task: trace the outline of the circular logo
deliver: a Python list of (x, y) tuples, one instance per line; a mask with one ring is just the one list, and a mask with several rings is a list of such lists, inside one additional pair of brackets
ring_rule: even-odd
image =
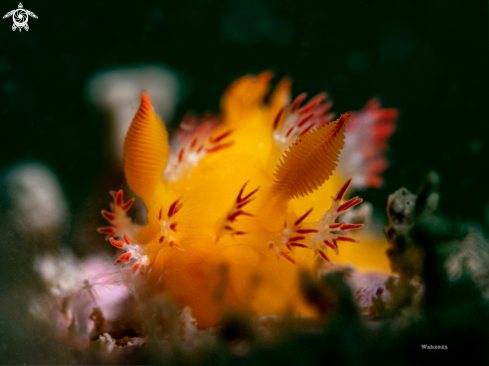
[(28, 14), (26, 10), (20, 8), (15, 10), (12, 16), (15, 26), (19, 27), (19, 28), (23, 27), (27, 24), (28, 20)]

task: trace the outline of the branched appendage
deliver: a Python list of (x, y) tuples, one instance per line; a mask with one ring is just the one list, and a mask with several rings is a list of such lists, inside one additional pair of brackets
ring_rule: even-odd
[(139, 272), (142, 276), (145, 272), (146, 274), (146, 269), (150, 262), (146, 254), (146, 247), (135, 242), (131, 243), (130, 239), (125, 235), (123, 235), (123, 241), (119, 241), (112, 238), (109, 239), (112, 245), (119, 249), (126, 251), (116, 260), (115, 265), (122, 263), (129, 264), (132, 260), (136, 260), (132, 266), (133, 273)]
[(179, 198), (170, 205), (170, 206), (166, 215), (165, 216), (161, 207), (157, 218), (161, 225), (161, 235), (158, 242), (167, 244), (171, 247), (174, 247), (180, 250), (184, 250), (180, 245), (175, 235), (177, 231), (178, 221), (176, 221), (175, 215), (178, 213), (182, 206)]
[(361, 203), (363, 200), (357, 196), (350, 199), (344, 202), (342, 200), (352, 180), (350, 179), (344, 184), (335, 197), (332, 197), (332, 203), (330, 208), (318, 222), (303, 225), (307, 228), (310, 227), (318, 231), (311, 234), (310, 247), (314, 249), (320, 256), (326, 259), (327, 258), (324, 252), (324, 248), (329, 247), (337, 254), (339, 253), (338, 244), (339, 241), (344, 241), (358, 243), (358, 241), (344, 234), (349, 230), (362, 228), (364, 224), (348, 224), (344, 222), (336, 223), (336, 220), (339, 216), (355, 206)]
[(397, 119), (400, 113), (395, 109), (387, 109), (381, 108), (380, 101), (376, 99), (371, 99), (363, 109), (364, 110), (351, 112), (350, 122), (347, 127), (347, 132), (345, 136), (345, 144), (340, 157), (340, 163), (338, 166), (338, 172), (341, 176), (352, 177), (352, 186), (356, 188), (373, 187), (379, 188), (383, 183), (381, 175), (388, 166), (388, 162), (384, 157), (385, 150), (386, 152), (388, 140), (395, 130)]
[(344, 222), (337, 223), (336, 218), (348, 210), (362, 202), (361, 198), (355, 197), (345, 202), (342, 202), (343, 197), (351, 182), (350, 178), (339, 191), (335, 197), (332, 197), (332, 204), (330, 208), (318, 222), (303, 222), (312, 211), (312, 208), (305, 213), (300, 217), (289, 227), (285, 222), (285, 228), (279, 241), (269, 243), (269, 249), (273, 249), (276, 253), (278, 258), (279, 254), (295, 264), (293, 257), (294, 248), (301, 248), (313, 250), (315, 253), (326, 261), (331, 262), (325, 253), (325, 249), (328, 247), (334, 250), (337, 255), (339, 253), (338, 244), (339, 241), (345, 241), (358, 243), (358, 241), (348, 236), (345, 232), (363, 227), (363, 224), (348, 224)]
[(200, 122), (194, 115), (187, 115), (181, 123), (172, 147), (172, 151), (167, 168), (164, 173), (164, 178), (174, 182), (179, 179), (184, 171), (189, 171), (198, 164), (199, 161), (208, 154), (216, 152), (227, 148), (233, 145), (234, 141), (230, 141), (228, 137), (234, 132), (230, 129), (217, 134), (213, 134), (215, 130), (219, 128), (220, 122), (214, 117), (206, 117)]
[(134, 198), (133, 198), (126, 202), (123, 201), (123, 190), (116, 191), (109, 191), (115, 201), (110, 203), (110, 211), (102, 210), (101, 212), (104, 217), (110, 224), (111, 226), (101, 227), (96, 230), (100, 233), (106, 234), (105, 241), (112, 237), (122, 239), (124, 235), (126, 235), (133, 240), (140, 229), (140, 226), (132, 222), (132, 220), (126, 213), (134, 202)]
[(143, 275), (149, 263), (146, 253), (145, 247), (136, 243), (134, 238), (140, 229), (139, 225), (133, 223), (132, 220), (126, 213), (134, 202), (134, 197), (125, 203), (123, 199), (123, 190), (109, 192), (114, 197), (114, 202), (110, 204), (110, 212), (102, 209), (102, 214), (112, 226), (102, 227), (96, 230), (101, 233), (107, 234), (105, 239), (110, 241), (113, 246), (124, 251), (115, 262), (116, 265), (122, 263), (129, 264), (132, 260), (136, 261), (133, 267), (134, 272), (139, 271)]
[(273, 250), (277, 256), (277, 260), (281, 256), (285, 258), (292, 263), (295, 264), (294, 256), (293, 251), (293, 247), (310, 248), (305, 244), (299, 241), (307, 239), (307, 234), (311, 234), (310, 230), (301, 228), (301, 224), (306, 217), (312, 212), (312, 208), (309, 210), (299, 218), (290, 226), (287, 225), (287, 222), (284, 222), (284, 229), (281, 234), (280, 238), (276, 241), (271, 241), (269, 244), (269, 250)]
[(243, 235), (247, 233), (242, 231), (237, 230), (232, 226), (236, 221), (239, 216), (248, 216), (252, 217), (255, 216), (243, 210), (243, 208), (251, 202), (255, 197), (252, 197), (256, 194), (260, 187), (257, 187), (256, 189), (244, 196), (244, 191), (248, 182), (246, 182), (241, 189), (234, 203), (232, 208), (228, 211), (224, 218), (220, 220), (216, 226), (216, 242), (219, 241), (220, 237), (225, 234), (229, 234), (233, 237), (236, 235)]
[(300, 108), (301, 103), (304, 101), (307, 95), (303, 92), (291, 104), (284, 107), (279, 111), (275, 119), (273, 127), (273, 135), (276, 146), (283, 150), (285, 149), (298, 138), (311, 130), (323, 126), (334, 119), (334, 114), (329, 112), (332, 106), (332, 102), (327, 100), (328, 96), (324, 93), (320, 93), (311, 99), (308, 104)]

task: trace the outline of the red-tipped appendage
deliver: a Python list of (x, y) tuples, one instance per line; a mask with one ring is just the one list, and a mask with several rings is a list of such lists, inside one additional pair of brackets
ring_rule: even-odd
[(127, 217), (126, 213), (134, 202), (134, 198), (133, 198), (126, 202), (124, 202), (123, 197), (123, 190), (117, 191), (109, 191), (115, 201), (110, 204), (111, 210), (110, 212), (106, 210), (101, 211), (102, 216), (110, 223), (111, 226), (101, 227), (96, 230), (100, 233), (106, 234), (105, 240), (109, 240), (109, 238), (119, 236), (117, 237), (122, 237), (122, 230), (126, 230), (123, 225), (131, 225), (131, 219)]
[(305, 99), (307, 95), (302, 93), (289, 105), (280, 109), (275, 118), (273, 126), (274, 138), (282, 147), (286, 148), (290, 143), (297, 142), (300, 137), (315, 128), (323, 126), (333, 119), (334, 114), (328, 113), (332, 106), (331, 102), (322, 103), (328, 99), (326, 93), (320, 93), (309, 101), (306, 105), (299, 109), (300, 105)]
[[(346, 161), (350, 155), (354, 161), (346, 165), (351, 165), (349, 174), (355, 171), (356, 177), (353, 184), (358, 188), (367, 186), (377, 188), (381, 186), (383, 181), (380, 175), (388, 167), (388, 163), (383, 155), (388, 146), (388, 140), (395, 130), (398, 117), (399, 117), (399, 111), (395, 109), (386, 109), (382, 108), (379, 100), (375, 98), (368, 102), (362, 110), (351, 113), (350, 121), (347, 127), (347, 139), (343, 153)], [(363, 155), (363, 161), (359, 161), (356, 157), (359, 153)]]
[[(240, 190), (238, 194), (232, 209), (226, 215), (224, 223), (221, 230), (229, 231), (230, 236), (239, 235), (243, 235), (247, 232), (235, 230), (231, 224), (236, 223), (238, 216), (246, 216), (253, 217), (254, 215), (250, 213), (243, 210), (242, 208), (247, 205), (254, 200), (254, 196), (258, 191), (260, 187), (258, 187), (252, 191), (245, 195), (244, 191), (248, 183), (247, 181)], [(216, 240), (219, 240), (221, 234), (217, 233)]]

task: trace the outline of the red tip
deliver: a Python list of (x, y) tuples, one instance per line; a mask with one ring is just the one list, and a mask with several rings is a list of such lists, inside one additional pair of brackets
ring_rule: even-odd
[(222, 143), (224, 144), (217, 145), (211, 148), (206, 149), (207, 154), (208, 153), (211, 153), (219, 151), (219, 150), (227, 148), (233, 145), (234, 143), (234, 141), (229, 141), (231, 142)]
[(362, 202), (363, 200), (363, 199), (356, 197), (353, 198), (345, 202), (337, 208), (337, 212), (345, 211), (350, 208)]
[(278, 113), (275, 119), (273, 127), (274, 131), (277, 127), (279, 122), (282, 115), (284, 111), (284, 110), (283, 106)]
[(295, 260), (288, 255), (288, 254), (284, 252), (280, 252), (279, 254), (286, 258), (288, 260), (292, 263), (295, 264)]
[(152, 107), (151, 102), (151, 101), (147, 92), (142, 92), (141, 97), (141, 108), (147, 109), (146, 108)]
[(124, 191), (120, 190), (117, 192), (116, 199), (116, 203), (118, 206), (122, 206), (123, 202), (123, 192)]
[(303, 115), (307, 113), (322, 102), (322, 101), (318, 99), (310, 102), (299, 111), (299, 115)]
[(168, 213), (168, 217), (171, 217), (179, 211), (181, 207), (181, 203), (179, 206), (179, 199), (177, 199), (177, 200), (173, 202), (169, 209)]
[(296, 98), (293, 103), (291, 107), (291, 113), (293, 113), (299, 107), (302, 102), (307, 96), (307, 94), (305, 93), (303, 93), (296, 97)]
[(326, 261), (330, 262), (329, 258), (328, 258), (322, 250), (317, 250), (317, 253)]
[(115, 217), (112, 213), (107, 212), (109, 211), (103, 210), (102, 209), (102, 214), (107, 220), (112, 221), (116, 218)]
[(338, 236), (336, 239), (336, 241), (344, 241), (358, 243), (358, 241), (352, 238), (344, 236)]
[(248, 182), (246, 182), (241, 189), (238, 195), (236, 202), (239, 204), (237, 208), (239, 209), (240, 208), (252, 201), (251, 197), (258, 191), (260, 187), (257, 188), (248, 194), (244, 197), (242, 197), (245, 188)]
[(338, 201), (342, 199), (352, 180), (353, 179), (349, 179), (343, 186), (339, 191), (336, 196), (335, 199), (335, 201)]
[(107, 234), (112, 233), (114, 232), (113, 227), (99, 227), (101, 228), (97, 228), (97, 232), (102, 233), (103, 233)]
[(292, 126), (288, 131), (289, 132), (287, 132), (285, 137), (288, 138), (290, 134), (291, 134), (295, 127), (296, 126)]
[(124, 243), (123, 242), (114, 240), (114, 238), (110, 238), (109, 240), (112, 245), (118, 248), (122, 248)]
[(343, 225), (345, 223), (343, 222), (335, 224), (333, 224), (329, 225), (329, 229), (336, 229)]
[(134, 198), (131, 199), (125, 203), (122, 207), (123, 210), (126, 211), (130, 208), (134, 201)]
[(213, 144), (218, 142), (222, 140), (228, 136), (234, 131), (231, 130), (229, 130), (225, 132), (214, 138), (211, 136), (209, 139), (209, 141)]
[(319, 231), (315, 229), (300, 229), (295, 231), (300, 234), (316, 233)]
[(234, 222), (238, 216), (243, 215), (247, 216), (251, 216), (252, 217), (253, 215), (249, 213), (242, 211), (243, 210), (239, 210), (232, 213), (232, 214), (227, 216), (227, 220), (231, 222)]
[(343, 224), (340, 229), (343, 231), (353, 229), (363, 228), (363, 224)]
[(128, 237), (124, 234), (123, 238), (126, 244), (128, 245), (132, 244), (131, 243)]
[(324, 240), (323, 242), (332, 249), (336, 252), (338, 250), (337, 246), (334, 245), (334, 244), (327, 240)]
[[(314, 122), (313, 122), (298, 136), (301, 137), (307, 133), (314, 127), (316, 123)], [(301, 140), (299, 137), (298, 141), (300, 142)]]
[(310, 209), (303, 215), (298, 219), (295, 221), (294, 225), (296, 226), (300, 224), (312, 211), (314, 209), (312, 208)]
[(289, 245), (295, 247), (308, 248), (308, 246), (304, 244), (300, 243), (291, 242), (290, 244), (289, 242)]
[(310, 114), (301, 120), (297, 126), (300, 127), (301, 127), (315, 115), (311, 113), (312, 114)]
[(305, 239), (307, 237), (303, 236), (295, 236), (297, 237), (292, 237), (288, 239), (289, 242), (293, 242)]
[(125, 253), (120, 256), (115, 263), (116, 264), (118, 264), (122, 262), (129, 263), (131, 259), (132, 253)]

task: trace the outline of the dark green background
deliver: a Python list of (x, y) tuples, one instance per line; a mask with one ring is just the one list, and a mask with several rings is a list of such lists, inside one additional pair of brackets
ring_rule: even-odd
[[(489, 100), (488, 5), (486, 0), (369, 0), (293, 1), (289, 0), (163, 1), (50, 1), (26, 0), (23, 6), (38, 15), (39, 19), (29, 19), (29, 32), (11, 32), (12, 19), (0, 20), (0, 107), (1, 139), (0, 170), (4, 171), (13, 164), (26, 160), (46, 162), (59, 176), (75, 213), (94, 189), (107, 161), (107, 153), (103, 148), (104, 116), (87, 102), (86, 83), (96, 73), (112, 68), (151, 64), (165, 65), (181, 73), (187, 82), (187, 97), (179, 107), (174, 123), (188, 110), (199, 112), (218, 110), (219, 97), (228, 83), (246, 73), (272, 69), (277, 77), (288, 75), (294, 79), (293, 91), (295, 95), (303, 91), (313, 94), (325, 90), (335, 102), (334, 110), (338, 113), (361, 108), (370, 97), (379, 96), (385, 106), (398, 108), (401, 112), (398, 128), (391, 140), (388, 156), (391, 166), (384, 175), (386, 183), (381, 190), (362, 192), (381, 211), (389, 194), (402, 185), (415, 191), (428, 171), (435, 169), (441, 176), (441, 211), (448, 216), (475, 220), (486, 225), (488, 161), (488, 104)], [(1, 14), (18, 7), (17, 1), (1, 1)]]

